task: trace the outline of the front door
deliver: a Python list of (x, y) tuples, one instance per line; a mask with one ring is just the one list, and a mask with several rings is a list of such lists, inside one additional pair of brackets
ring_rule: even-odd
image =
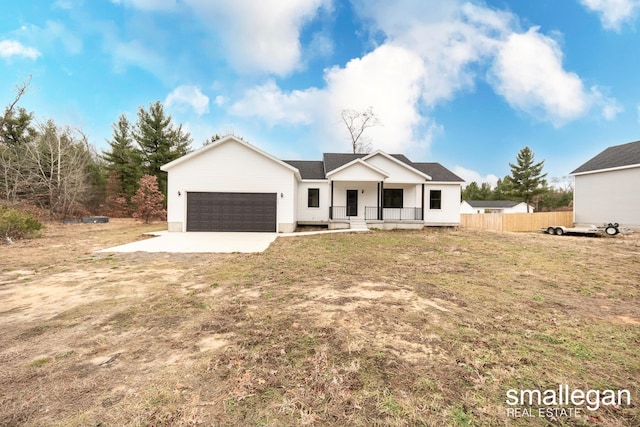
[(347, 216), (358, 216), (358, 190), (347, 190), (346, 193)]

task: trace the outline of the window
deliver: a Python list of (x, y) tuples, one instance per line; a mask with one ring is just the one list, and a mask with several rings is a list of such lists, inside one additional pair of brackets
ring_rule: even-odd
[(430, 198), (429, 202), (430, 206), (430, 209), (441, 209), (441, 190), (430, 190)]
[(313, 208), (318, 208), (319, 206), (319, 188), (309, 188), (308, 191), (308, 207)]
[(383, 208), (403, 208), (403, 189), (383, 189)]

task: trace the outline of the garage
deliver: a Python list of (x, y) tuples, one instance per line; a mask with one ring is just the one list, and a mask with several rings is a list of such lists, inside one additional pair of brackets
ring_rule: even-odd
[(202, 192), (187, 192), (187, 221), (186, 230), (196, 232), (276, 232), (277, 202), (276, 193), (258, 193)]

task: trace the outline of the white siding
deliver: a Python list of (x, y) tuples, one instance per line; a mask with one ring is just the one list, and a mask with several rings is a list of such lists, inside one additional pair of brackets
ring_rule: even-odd
[(296, 220), (295, 208), (297, 185), (294, 172), (240, 143), (231, 140), (173, 167), (169, 170), (168, 191), (168, 217), (169, 229), (173, 231), (186, 231), (186, 193), (190, 191), (229, 192), (277, 193), (277, 217), (278, 231), (292, 231)]
[(640, 226), (640, 167), (575, 176), (574, 197), (574, 221), (578, 224), (589, 224), (600, 225), (604, 223), (617, 222), (622, 225), (636, 228)]
[(465, 201), (463, 201), (460, 206), (460, 213), (463, 214), (479, 214), (484, 213), (484, 208), (475, 208)]
[(334, 183), (334, 189), (333, 193), (334, 201), (333, 206), (343, 207), (346, 206), (346, 190), (358, 190), (358, 217), (364, 218), (365, 214), (365, 207), (370, 206), (377, 207), (378, 189), (378, 182), (344, 182), (338, 181)]
[(355, 163), (331, 175), (329, 179), (336, 181), (380, 181), (384, 179), (383, 175), (361, 163)]
[[(522, 202), (510, 208), (505, 208), (501, 211), (504, 213), (527, 213), (527, 204), (523, 202)], [(529, 213), (534, 213), (535, 209), (531, 205), (529, 208)]]
[[(324, 223), (329, 221), (330, 191), (330, 186), (328, 182), (324, 181), (303, 181), (298, 184), (297, 209), (297, 221), (304, 222), (313, 222)], [(320, 204), (318, 208), (312, 208), (308, 207), (308, 188), (319, 188), (319, 198)]]
[[(424, 213), (426, 225), (443, 226), (458, 225), (460, 222), (460, 209), (461, 187), (460, 183), (450, 184), (439, 184), (435, 183), (425, 185), (425, 211)], [(430, 190), (441, 190), (441, 209), (430, 209)]]
[(389, 175), (389, 176), (385, 181), (385, 183), (425, 183), (426, 178), (418, 174), (413, 172), (405, 166), (397, 163), (380, 154), (378, 154), (366, 160), (366, 162), (375, 166)]

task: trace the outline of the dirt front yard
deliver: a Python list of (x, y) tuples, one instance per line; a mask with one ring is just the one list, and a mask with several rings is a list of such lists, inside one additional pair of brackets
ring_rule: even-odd
[[(164, 228), (163, 223), (144, 227), (126, 219), (105, 224), (48, 225), (42, 238), (0, 246), (0, 426), (186, 426), (190, 425), (255, 426), (312, 425), (398, 426), (471, 425), (563, 425), (640, 426), (640, 235), (595, 238), (441, 230), (374, 232), (367, 234), (332, 234), (278, 239), (262, 254), (95, 254), (96, 250), (142, 238), (142, 232)], [(509, 402), (509, 391), (556, 390), (566, 384), (571, 390), (628, 391), (631, 399), (611, 403), (602, 399), (597, 410), (589, 410), (586, 403), (539, 402)]]

